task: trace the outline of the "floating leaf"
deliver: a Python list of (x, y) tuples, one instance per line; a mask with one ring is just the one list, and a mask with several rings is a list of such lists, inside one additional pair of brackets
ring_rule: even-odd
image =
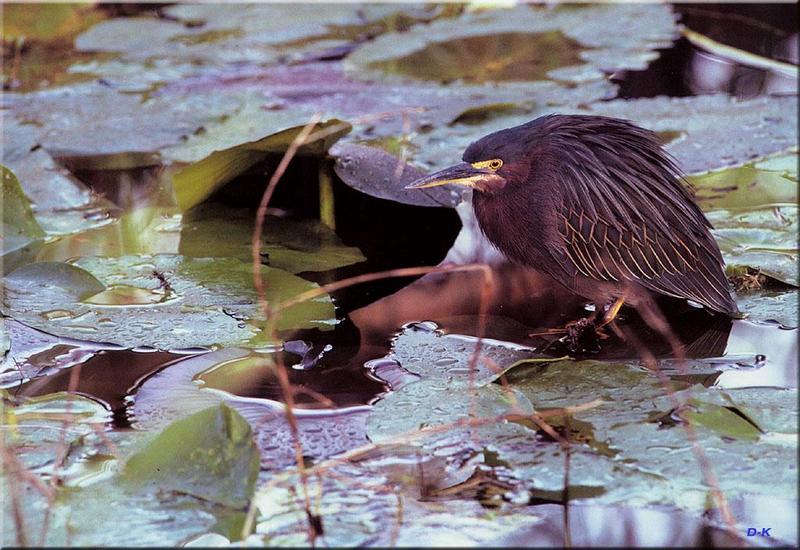
[[(556, 8), (523, 5), (510, 9), (465, 14), (456, 18), (438, 20), (424, 27), (419, 26), (401, 34), (385, 34), (355, 51), (346, 61), (354, 73), (377, 72), (399, 73), (437, 80), (469, 79), (476, 80), (542, 80), (557, 69), (570, 68), (571, 72), (559, 72), (558, 78), (580, 82), (590, 79), (599, 80), (603, 78), (603, 70), (641, 69), (658, 55), (651, 49), (670, 44), (676, 34), (675, 19), (668, 6), (616, 5), (586, 6), (580, 9)], [(597, 33), (596, 28), (605, 28), (607, 33)], [(625, 32), (612, 32), (615, 27)]]
[[(793, 96), (760, 97), (748, 100), (740, 100), (720, 94), (680, 98), (663, 97), (597, 102), (581, 112), (629, 119), (656, 132), (677, 131), (683, 133), (682, 137), (669, 143), (666, 148), (678, 161), (682, 169), (689, 174), (697, 174), (726, 167), (742, 165), (758, 158), (788, 150), (796, 146), (797, 124), (797, 106)], [(748, 139), (733, 139), (739, 135), (746, 135)]]
[[(75, 167), (83, 161), (95, 163), (101, 158), (107, 166), (119, 169), (158, 165), (158, 152), (162, 149), (179, 143), (220, 118), (236, 113), (244, 103), (241, 98), (200, 94), (182, 95), (175, 93), (169, 95), (157, 94), (144, 100), (136, 95), (122, 93), (96, 82), (40, 91), (27, 94), (5, 94), (3, 99), (5, 107), (17, 119), (34, 123), (46, 129), (39, 137), (39, 143), (55, 158), (68, 157)], [(93, 128), (91, 132), (86, 131), (87, 126)]]
[(30, 202), (21, 189), (19, 182), (13, 172), (4, 166), (0, 165), (0, 176), (2, 180), (3, 214), (2, 254), (3, 258), (3, 270), (9, 270), (25, 262), (24, 256), (30, 256), (32, 251), (45, 235), (43, 230), (36, 220), (30, 206)]
[(752, 319), (762, 321), (775, 320), (787, 327), (797, 328), (800, 324), (800, 304), (798, 304), (798, 292), (795, 288), (790, 290), (757, 290), (746, 292), (737, 292), (737, 304), (740, 310)]
[(44, 288), (59, 289), (67, 299), (81, 300), (105, 290), (107, 288), (99, 280), (86, 270), (71, 264), (56, 262), (39, 262), (20, 267), (4, 278), (7, 288), (18, 288), (26, 286)]
[[(473, 384), (477, 386), (485, 386), (495, 380), (509, 368), (535, 357), (534, 349), (521, 346), (483, 340), (480, 344), (479, 353), (475, 357), (477, 339), (471, 336), (453, 335), (444, 335), (438, 332), (417, 329), (412, 326), (404, 329), (393, 341), (393, 350), (390, 357), (406, 370), (428, 380), (444, 380), (453, 385)], [(555, 359), (547, 358), (542, 361), (552, 361)]]
[[(250, 321), (258, 321), (261, 316), (252, 280), (252, 265), (233, 258), (189, 259), (174, 255), (126, 256), (116, 258), (83, 258), (71, 264), (43, 264), (42, 270), (53, 269), (57, 272), (80, 268), (91, 273), (116, 293), (118, 302), (114, 306), (107, 303), (111, 295), (103, 295), (104, 305), (92, 304), (92, 296), (86, 296), (82, 302), (77, 299), (78, 292), (65, 283), (64, 288), (54, 285), (38, 273), (29, 278), (24, 271), (7, 277), (3, 311), (18, 320), (52, 334), (86, 340), (115, 343), (129, 347), (147, 345), (163, 349), (230, 344), (262, 345), (252, 339), (259, 331)], [(277, 324), (279, 330), (309, 327), (328, 329), (335, 323), (333, 305), (329, 297), (321, 297), (292, 307), (283, 312)], [(263, 267), (266, 297), (273, 305), (317, 286), (279, 269)]]
[(72, 36), (103, 18), (101, 12), (93, 8), (92, 4), (78, 4), (55, 3), (51, 4), (24, 5), (20, 4), (9, 4), (3, 7), (3, 40), (9, 40), (25, 39), (30, 40), (53, 41)]
[(136, 484), (151, 485), (192, 495), (233, 507), (242, 507), (247, 504), (253, 492), (259, 469), (259, 457), (249, 424), (233, 409), (223, 404), (198, 412), (187, 418), (174, 422), (157, 435), (147, 447), (130, 458), (126, 463), (125, 472), (127, 478)]
[(800, 286), (800, 275), (798, 275), (797, 235), (798, 225), (796, 204), (777, 204), (767, 208), (757, 209), (718, 210), (707, 213), (707, 217), (714, 227), (713, 231), (728, 266), (746, 266), (762, 272), (775, 279), (794, 286)]
[(709, 173), (691, 177), (687, 179), (694, 189), (697, 200), (704, 210), (752, 208), (774, 204), (789, 203), (798, 203), (797, 166), (798, 157), (796, 153), (783, 153), (768, 157), (762, 161), (748, 163), (738, 167), (713, 171)]
[[(283, 404), (270, 399), (242, 398), (219, 389), (205, 387), (206, 380), (216, 375), (223, 376), (232, 369), (271, 365), (272, 358), (268, 355), (235, 348), (228, 348), (177, 362), (146, 380), (137, 391), (133, 404), (129, 412), (137, 428), (149, 430), (160, 429), (175, 420), (209, 407), (224, 404), (238, 412), (250, 424), (256, 444), (260, 450), (263, 469), (275, 470), (295, 464), (296, 454), (294, 433), (286, 418)], [(305, 456), (310, 459), (322, 459), (367, 444), (364, 423), (370, 407), (356, 406), (339, 409), (298, 409), (294, 411), (297, 433)]]
[(797, 262), (797, 153), (774, 155), (758, 163), (752, 163), (736, 168), (718, 171), (689, 179), (697, 191), (698, 199), (702, 207), (708, 211), (707, 216), (715, 228), (714, 232), (729, 268), (736, 266), (746, 266), (780, 281), (796, 286), (800, 285)]
[(40, 146), (42, 130), (34, 125), (20, 123), (11, 116), (4, 117), (2, 132), (4, 145), (3, 152), (3, 162), (16, 174), (23, 192), (30, 199), (37, 221), (48, 234), (55, 235), (67, 234), (106, 224), (110, 221), (110, 212), (114, 204), (92, 195), (87, 187), (54, 161), (50, 154)]
[[(173, 187), (178, 206), (185, 211), (200, 203), (218, 188), (268, 156), (285, 152), (304, 126), (296, 126), (286, 129), (281, 129), (272, 135), (224, 150), (219, 150), (181, 170), (173, 175)], [(311, 134), (325, 135), (320, 140), (312, 141), (300, 148), (297, 154), (322, 154), (339, 137), (349, 131), (350, 126), (337, 120), (329, 120), (314, 126)], [(181, 154), (173, 150), (170, 155), (174, 157)]]

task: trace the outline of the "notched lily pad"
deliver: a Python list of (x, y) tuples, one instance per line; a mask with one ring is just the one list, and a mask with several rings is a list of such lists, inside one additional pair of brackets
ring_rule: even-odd
[(147, 447), (129, 459), (125, 467), (125, 475), (132, 483), (140, 485), (152, 485), (192, 495), (233, 507), (244, 507), (252, 496), (259, 469), (259, 454), (254, 442), (250, 426), (236, 411), (223, 404), (196, 413), (189, 417), (172, 423), (153, 439)]

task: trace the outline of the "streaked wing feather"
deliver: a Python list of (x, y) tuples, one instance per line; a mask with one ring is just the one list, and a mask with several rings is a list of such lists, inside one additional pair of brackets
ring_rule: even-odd
[[(555, 146), (569, 149), (571, 160), (564, 165), (562, 173), (562, 202), (557, 226), (562, 238), (559, 244), (565, 254), (553, 253), (586, 277), (602, 280), (634, 281), (651, 290), (671, 296), (690, 299), (720, 312), (736, 312), (736, 306), (730, 293), (720, 252), (709, 231), (710, 225), (685, 185), (672, 159), (663, 151), (652, 133), (622, 121), (602, 118), (596, 132), (606, 132), (601, 139), (587, 130), (586, 123), (575, 129), (563, 124), (549, 136)], [(608, 124), (620, 126), (609, 131)]]

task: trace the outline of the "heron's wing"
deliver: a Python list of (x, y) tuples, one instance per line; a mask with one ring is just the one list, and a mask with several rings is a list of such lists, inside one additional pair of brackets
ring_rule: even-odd
[(714, 310), (729, 313), (738, 311), (729, 290), (720, 252), (709, 231), (710, 225), (686, 188), (673, 162), (661, 149), (652, 133), (619, 120), (623, 128), (599, 138), (584, 128), (568, 141), (572, 160), (561, 167), (561, 203), (557, 218), (561, 243), (555, 244), (565, 268), (594, 279), (620, 282), (633, 281), (647, 288), (671, 296), (690, 299)]

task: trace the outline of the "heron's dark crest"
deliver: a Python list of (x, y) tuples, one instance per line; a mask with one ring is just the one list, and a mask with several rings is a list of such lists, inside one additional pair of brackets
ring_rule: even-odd
[(542, 270), (578, 293), (599, 301), (641, 294), (641, 289), (697, 302), (712, 310), (732, 314), (738, 311), (729, 289), (719, 248), (709, 231), (711, 226), (697, 205), (674, 160), (664, 150), (654, 133), (624, 120), (598, 116), (572, 115), (551, 115), (511, 128), (490, 134), (470, 145), (463, 155), (464, 164), (425, 178), (411, 187), (424, 187), (446, 183), (460, 183), (474, 188), (473, 203), (479, 224), (488, 238), (511, 259)]

